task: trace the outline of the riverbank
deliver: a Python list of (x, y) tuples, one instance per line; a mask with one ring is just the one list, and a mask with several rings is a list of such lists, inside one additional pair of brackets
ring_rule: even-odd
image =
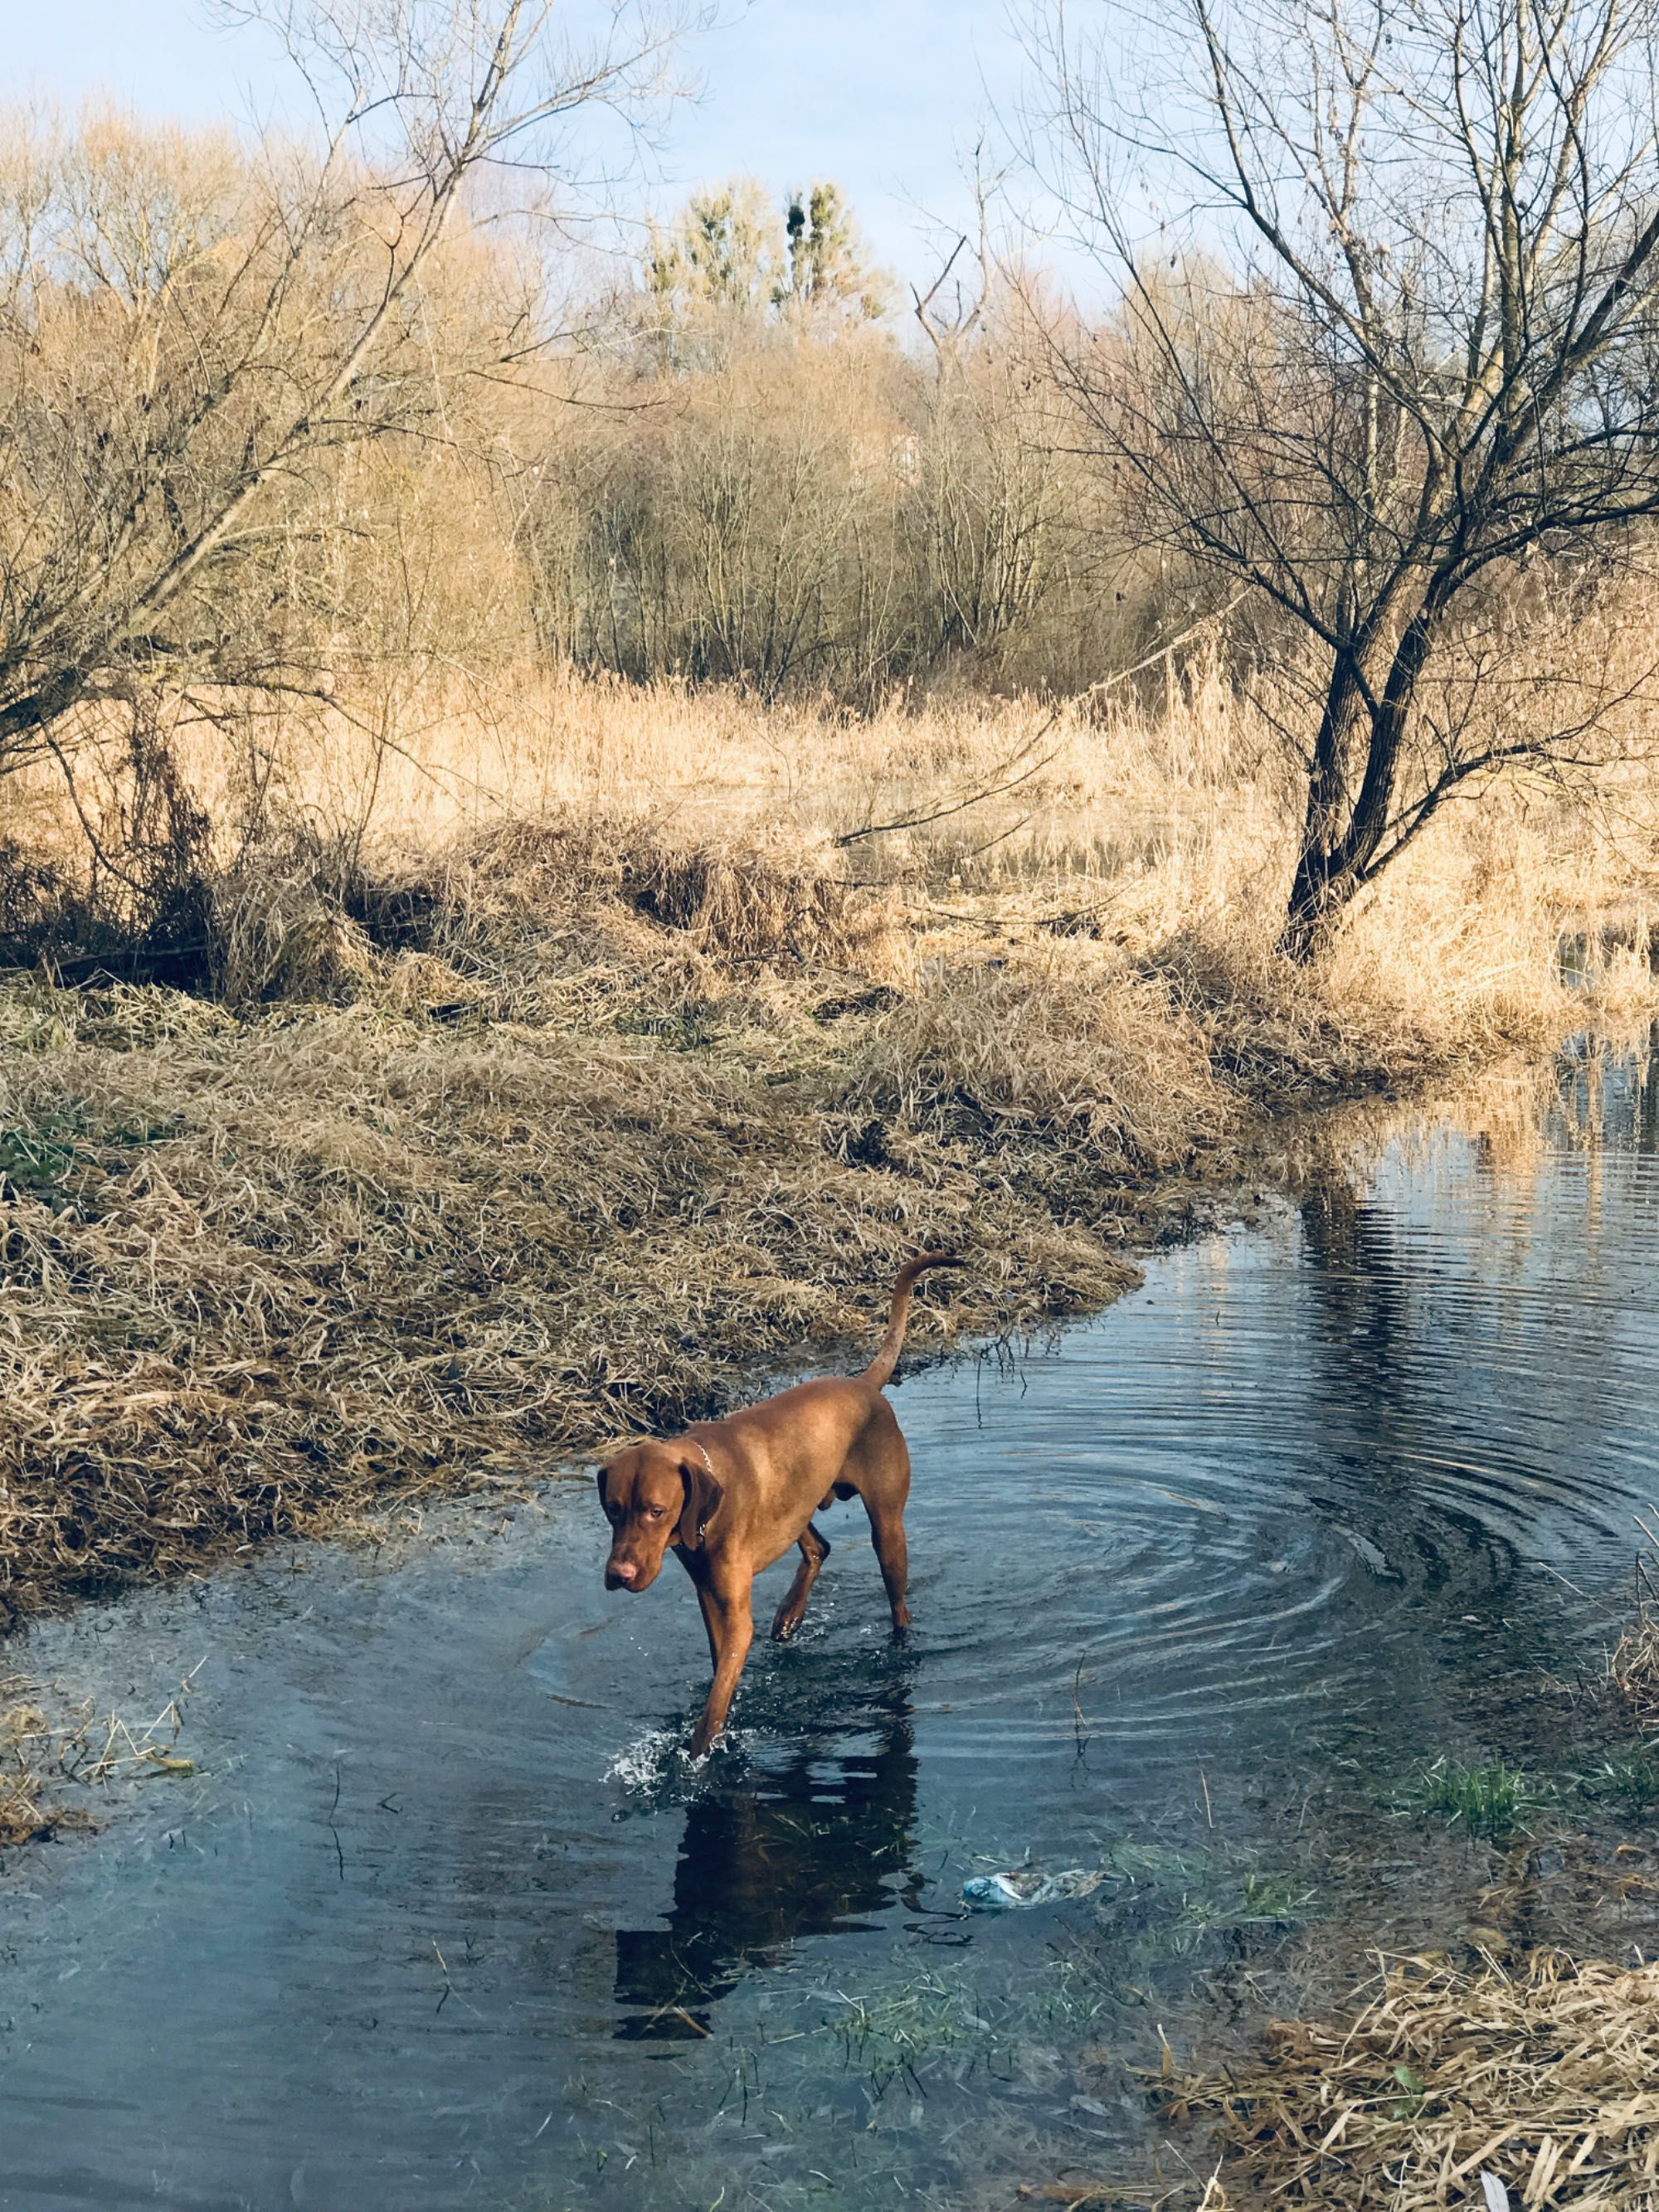
[[(1600, 913), (1627, 881), (1552, 822), (1472, 813), (1309, 969), (1272, 953), (1270, 805), (1234, 733), (1192, 768), (1196, 725), (1067, 722), (1041, 777), (964, 808), (1054, 718), (985, 706), (908, 736), (906, 762), (884, 781), (876, 731), (778, 717), (770, 742), (788, 766), (782, 802), (758, 708), (667, 700), (680, 781), (663, 787), (663, 731), (611, 695), (580, 694), (556, 727), (535, 816), (425, 820), (383, 763), (376, 836), (293, 827), (223, 863), (202, 888), (210, 948), (197, 989), (19, 976), (1, 989), (0, 1600), (14, 1619), (75, 1592), (187, 1567), (282, 1532), (343, 1528), (386, 1499), (522, 1478), (627, 1431), (710, 1413), (763, 1370), (836, 1358), (871, 1340), (901, 1258), (923, 1243), (959, 1246), (971, 1263), (917, 1314), (915, 1349), (1028, 1332), (1107, 1303), (1135, 1278), (1136, 1254), (1294, 1176), (1311, 1109), (1412, 1089), (1514, 1050), (1543, 1053), (1590, 1007), (1646, 1002), (1645, 920), (1604, 959)], [(1596, 950), (1589, 987), (1563, 983), (1557, 942), (1575, 917)], [(872, 829), (898, 810), (932, 825), (836, 845), (824, 823), (836, 810)], [(562, 795), (605, 751), (607, 801)], [(964, 811), (1001, 852), (964, 854)]]

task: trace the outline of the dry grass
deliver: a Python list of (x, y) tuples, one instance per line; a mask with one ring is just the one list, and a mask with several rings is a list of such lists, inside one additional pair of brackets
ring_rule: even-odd
[(58, 1814), (45, 1801), (46, 1783), (33, 1754), (40, 1719), (37, 1709), (15, 1696), (18, 1685), (0, 1684), (0, 1696), (11, 1696), (15, 1701), (0, 1709), (0, 1847), (11, 1846), (37, 1839), (52, 1832)]
[(177, 1746), (183, 1723), (181, 1700), (191, 1686), (188, 1678), (153, 1722), (139, 1725), (90, 1701), (71, 1704), (49, 1686), (15, 1678), (0, 1681), (0, 1848), (36, 1841), (64, 1831), (92, 1825), (88, 1795), (118, 1782), (188, 1774), (194, 1762), (179, 1755)]
[(1482, 2172), (1501, 2185), (1518, 2212), (1654, 2212), (1659, 2191), (1659, 1966), (1628, 1968), (1541, 1953), (1515, 1978), (1493, 1964), (1471, 1975), (1433, 1958), (1406, 1960), (1387, 1968), (1380, 1992), (1347, 2021), (1275, 2024), (1266, 2063), (1235, 2078), (1160, 2081), (1159, 2098), (1171, 2118), (1213, 2118), (1224, 2154), (1223, 2178), (1236, 2203), (1317, 2207), (1322, 2212), (1441, 2212), (1446, 2208), (1504, 2201), (1483, 2193)]
[(1632, 1624), (1622, 1634), (1607, 1660), (1607, 1680), (1612, 1693), (1644, 1730), (1659, 1730), (1659, 1538), (1650, 1521), (1638, 1515), (1637, 1521), (1645, 1543), (1634, 1566), (1635, 1604)]
[[(1562, 917), (1632, 898), (1632, 868), (1560, 809), (1518, 798), (1455, 819), (1314, 972), (1290, 970), (1270, 950), (1285, 833), (1258, 728), (1211, 683), (1158, 719), (966, 701), (868, 723), (718, 695), (526, 684), (507, 722), (474, 700), (411, 704), (395, 751), (375, 751), (350, 721), (264, 731), (289, 826), (219, 858), (205, 921), (219, 997), (16, 978), (0, 1000), (0, 1587), (12, 1607), (356, 1515), (386, 1490), (520, 1477), (613, 1433), (714, 1411), (776, 1360), (868, 1335), (900, 1257), (923, 1241), (964, 1245), (975, 1265), (934, 1300), (916, 1340), (1029, 1327), (1106, 1301), (1133, 1278), (1133, 1249), (1220, 1201), (1290, 1108), (1407, 1088), (1512, 1047), (1547, 1044), (1585, 1010), (1557, 972)], [(73, 860), (58, 796), (42, 786), (17, 798), (36, 849)], [(1651, 992), (1635, 936), (1601, 961), (1599, 991)], [(209, 814), (223, 817), (235, 775), (204, 750), (191, 769)], [(925, 811), (929, 826), (837, 849), (830, 832)], [(940, 812), (1036, 763), (1040, 770), (998, 799)], [(82, 755), (82, 800), (96, 811), (99, 761)]]

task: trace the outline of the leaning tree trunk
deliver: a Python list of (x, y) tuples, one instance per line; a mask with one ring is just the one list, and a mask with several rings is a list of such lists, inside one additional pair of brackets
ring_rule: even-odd
[(1325, 945), (1358, 891), (1381, 871), (1399, 848), (1387, 846), (1407, 719), (1431, 641), (1436, 605), (1431, 592), (1401, 632), (1381, 697), (1364, 713), (1359, 732), (1364, 743), (1364, 765), (1358, 793), (1349, 805), (1343, 768), (1358, 686), (1340, 663), (1332, 678), (1310, 778), (1308, 805), (1279, 949), (1297, 964), (1305, 964)]
[(1366, 719), (1357, 662), (1348, 653), (1340, 653), (1334, 663), (1310, 764), (1304, 813), (1292, 882), (1278, 949), (1297, 964), (1305, 963), (1317, 951), (1345, 900), (1340, 884), (1342, 856), (1352, 822), (1346, 764), (1360, 737), (1356, 726)]

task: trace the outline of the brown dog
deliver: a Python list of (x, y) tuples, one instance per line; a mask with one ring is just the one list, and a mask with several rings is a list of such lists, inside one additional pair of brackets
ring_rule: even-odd
[(604, 1576), (606, 1588), (642, 1591), (656, 1579), (671, 1544), (697, 1590), (714, 1672), (710, 1692), (691, 1742), (692, 1756), (701, 1756), (722, 1729), (752, 1640), (751, 1586), (753, 1577), (798, 1544), (803, 1559), (773, 1622), (773, 1638), (784, 1641), (794, 1632), (830, 1546), (811, 1522), (812, 1512), (857, 1493), (866, 1506), (897, 1637), (910, 1623), (905, 1600), (908, 1565), (902, 1515), (909, 1485), (909, 1458), (896, 1418), (882, 1394), (896, 1365), (914, 1284), (927, 1269), (963, 1264), (954, 1254), (930, 1251), (908, 1262), (898, 1275), (887, 1332), (873, 1361), (860, 1376), (808, 1382), (720, 1420), (695, 1423), (678, 1438), (631, 1445), (597, 1472), (599, 1498), (614, 1532)]

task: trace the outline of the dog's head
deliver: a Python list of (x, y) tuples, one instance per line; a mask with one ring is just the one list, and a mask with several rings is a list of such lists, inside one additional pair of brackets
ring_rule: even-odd
[(656, 1579), (671, 1542), (686, 1550), (696, 1550), (723, 1495), (722, 1486), (705, 1463), (700, 1451), (683, 1441), (678, 1444), (650, 1442), (629, 1446), (597, 1470), (600, 1502), (611, 1527), (612, 1540), (604, 1574), (605, 1588), (641, 1591)]

